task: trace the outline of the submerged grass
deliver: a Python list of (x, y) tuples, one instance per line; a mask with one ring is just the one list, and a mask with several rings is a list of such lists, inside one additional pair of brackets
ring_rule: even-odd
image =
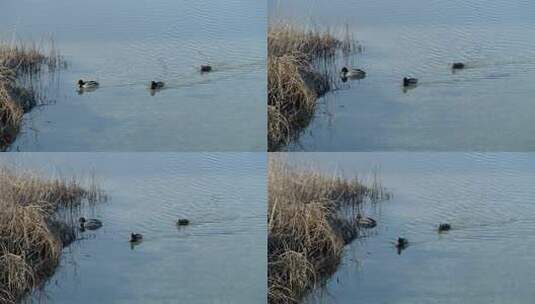
[(332, 86), (332, 79), (327, 71), (320, 72), (316, 67), (315, 62), (319, 60), (327, 60), (334, 57), (340, 51), (345, 54), (350, 54), (359, 48), (347, 29), (345, 34), (340, 38), (329, 30), (308, 29), (282, 22), (278, 22), (268, 27), (268, 147), (271, 152), (279, 149), (306, 127), (313, 116), (316, 105), (316, 99), (327, 92)]
[(53, 273), (59, 262), (62, 248), (75, 240), (76, 236), (74, 221), (66, 216), (59, 216), (57, 211), (62, 210), (72, 211), (86, 204), (92, 204), (107, 198), (93, 183), (86, 190), (77, 180), (47, 179), (32, 173), (19, 173), (5, 167), (0, 167), (0, 303), (18, 303), (28, 292), (40, 286)]
[(54, 71), (65, 64), (61, 56), (54, 46), (53, 40), (51, 40), (49, 54), (45, 55), (41, 48), (35, 42), (29, 45), (0, 42), (0, 151), (5, 150), (10, 143), (14, 140), (20, 128), (23, 114), (31, 110), (37, 103), (37, 99), (36, 92), (27, 86), (21, 84), (20, 78), (26, 77), (31, 80), (31, 75), (34, 75), (42, 71), (43, 67), (47, 67), (49, 71)]
[(338, 176), (330, 176), (311, 169), (298, 169), (290, 166), (276, 154), (269, 159), (268, 190), (268, 281), (269, 289), (268, 300), (270, 304), (289, 303), (298, 303), (307, 292), (335, 271), (341, 259), (343, 246), (357, 236), (358, 230), (354, 216), (343, 215), (342, 208), (357, 206), (366, 200), (380, 200), (389, 198), (389, 194), (383, 190), (379, 183), (375, 182), (370, 186), (366, 186), (356, 178), (348, 179)]

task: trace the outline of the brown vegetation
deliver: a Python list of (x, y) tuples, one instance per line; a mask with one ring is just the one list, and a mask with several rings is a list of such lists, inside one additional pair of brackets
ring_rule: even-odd
[(356, 237), (358, 233), (355, 216), (348, 216), (342, 211), (346, 208), (356, 207), (366, 200), (374, 200), (389, 199), (389, 194), (384, 191), (378, 182), (374, 182), (372, 186), (365, 186), (357, 178), (347, 179), (340, 176), (330, 176), (311, 169), (299, 169), (292, 167), (275, 155), (270, 158), (268, 180), (268, 280), (269, 290), (268, 299), (270, 304), (289, 303), (298, 303), (307, 292), (335, 271), (340, 261), (344, 245)]
[(92, 204), (107, 198), (93, 183), (88, 189), (83, 188), (76, 180), (46, 179), (32, 173), (19, 173), (1, 166), (0, 171), (0, 303), (18, 303), (25, 294), (38, 287), (53, 273), (59, 262), (62, 248), (76, 239), (75, 223), (67, 211), (67, 215), (59, 216), (57, 211), (61, 209), (69, 211), (73, 211), (85, 204)]
[(36, 93), (27, 87), (22, 85), (19, 79), (20, 77), (34, 74), (40, 72), (45, 65), (50, 72), (65, 64), (56, 50), (52, 41), (49, 55), (45, 56), (37, 45), (26, 46), (22, 44), (17, 45), (0, 42), (0, 151), (5, 150), (8, 145), (14, 140), (20, 128), (23, 114), (31, 110), (37, 103)]
[(270, 151), (275, 151), (285, 144), (301, 130), (307, 126), (314, 113), (317, 98), (329, 91), (332, 85), (328, 72), (320, 73), (315, 66), (315, 61), (328, 59), (334, 57), (338, 51), (348, 54), (357, 48), (353, 38), (347, 32), (344, 38), (340, 39), (328, 30), (322, 31), (314, 29), (306, 29), (280, 22), (268, 28), (268, 147)]

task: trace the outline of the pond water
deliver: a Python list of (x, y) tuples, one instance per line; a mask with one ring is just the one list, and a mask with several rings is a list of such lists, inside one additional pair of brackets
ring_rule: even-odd
[[(370, 231), (367, 237), (355, 241), (346, 247), (342, 263), (337, 272), (328, 281), (324, 289), (317, 290), (305, 303), (528, 303), (535, 297), (533, 272), (535, 240), (532, 232), (535, 228), (535, 154), (395, 153), (306, 153), (293, 156), (296, 160), (318, 163), (323, 170), (332, 172), (335, 167), (349, 175), (357, 172), (364, 178), (377, 167), (384, 185), (393, 193), (393, 199), (367, 207), (369, 215), (378, 220), (378, 227)], [(393, 243), (399, 235), (409, 239), (409, 247), (399, 255)], [(451, 223), (452, 231), (437, 234), (438, 223)]]
[[(66, 59), (69, 68), (60, 72), (47, 93), (52, 105), (36, 109), (26, 116), (23, 130), (10, 150), (34, 151), (266, 151), (266, 71), (265, 67), (266, 45), (265, 33), (267, 13), (265, 1), (232, 0), (223, 2), (159, 0), (155, 1), (99, 0), (92, 1), (72, 0), (45, 1), (35, 0), (5, 0), (0, 3), (0, 38), (9, 42), (14, 37), (23, 41), (33, 41), (46, 46), (49, 37), (53, 37), (56, 47)], [(100, 89), (78, 95), (75, 84), (79, 78), (100, 81)], [(148, 87), (151, 80), (165, 81), (167, 87), (152, 96)], [(201, 75), (199, 70), (200, 64), (212, 64), (214, 72)]]
[[(298, 140), (289, 146), (288, 150), (321, 151), (426, 151), (530, 151), (535, 149), (535, 142), (532, 136), (535, 126), (532, 122), (535, 111), (533, 106), (535, 67), (535, 5), (530, 1), (496, 1), (470, 0), (466, 1), (412, 0), (404, 1), (374, 0), (303, 0), (285, 1), (269, 0), (269, 14), (272, 21), (282, 19), (323, 28), (330, 27), (335, 33), (346, 25), (363, 46), (363, 52), (344, 62), (367, 71), (367, 76), (364, 80), (347, 82), (341, 89), (320, 98), (320, 106), (313, 121)], [(415, 88), (404, 92), (401, 83), (404, 76), (417, 77), (420, 84)], [(452, 73), (452, 62), (465, 62), (468, 68)]]
[[(92, 153), (8, 153), (0, 155), (0, 164), (8, 163), (64, 176), (88, 176), (93, 171), (102, 189), (112, 198), (107, 202), (90, 210), (83, 210), (83, 215), (100, 219), (105, 223), (101, 229), (82, 233), (82, 238), (64, 250), (60, 267), (42, 291), (35, 294), (32, 303), (241, 303), (266, 303), (266, 266), (266, 155), (261, 153), (187, 154), (134, 153), (130, 154)], [(141, 233), (145, 236), (142, 243), (131, 249), (129, 238), (131, 232)], [(191, 225), (178, 229), (175, 223), (178, 217), (190, 219)]]

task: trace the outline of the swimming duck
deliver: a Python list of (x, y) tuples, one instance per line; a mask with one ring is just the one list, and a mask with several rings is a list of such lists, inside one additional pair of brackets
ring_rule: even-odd
[(460, 62), (457, 62), (452, 64), (452, 69), (463, 69), (465, 68), (465, 64)]
[(438, 228), (438, 232), (440, 232), (438, 233), (451, 230), (451, 225), (447, 223), (441, 223)]
[(160, 81), (151, 81), (150, 88), (152, 90), (160, 89), (164, 87), (164, 82)]
[(363, 217), (362, 215), (358, 214), (356, 218), (356, 223), (359, 227), (366, 228), (372, 228), (376, 226), (377, 224), (375, 220), (371, 218), (367, 217)]
[(181, 226), (185, 226), (190, 224), (190, 221), (187, 219), (178, 219), (177, 224), (177, 225)]
[(404, 87), (413, 86), (417, 85), (418, 81), (418, 79), (414, 78), (410, 78), (404, 77), (403, 80), (403, 85)]
[(344, 67), (341, 69), (340, 76), (343, 80), (344, 78), (357, 79), (361, 79), (365, 78), (366, 74), (367, 73), (363, 70), (355, 68), (353, 68), (350, 70), (346, 67)]
[(200, 70), (200, 71), (204, 73), (205, 72), (210, 72), (212, 71), (212, 67), (209, 65), (201, 65)]
[(130, 242), (132, 243), (139, 242), (143, 239), (143, 235), (141, 234), (135, 233), (131, 233), (131, 235)]
[(95, 81), (83, 81), (81, 78), (78, 82), (78, 84), (79, 88), (83, 89), (83, 88), (87, 89), (96, 88), (99, 86), (99, 83)]
[(88, 230), (95, 230), (101, 228), (103, 224), (102, 223), (100, 220), (96, 219), (87, 219), (84, 217), (80, 217), (79, 220), (80, 225), (80, 229), (83, 231), (87, 229)]
[(408, 245), (408, 240), (406, 238), (400, 237), (399, 237), (397, 241), (396, 246), (399, 249), (405, 249)]

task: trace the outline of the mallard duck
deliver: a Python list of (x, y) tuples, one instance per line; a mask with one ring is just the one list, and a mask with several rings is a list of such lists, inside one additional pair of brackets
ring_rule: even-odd
[(418, 81), (418, 79), (414, 78), (410, 78), (404, 77), (403, 80), (403, 85), (404, 87), (413, 86), (417, 85)]
[(397, 244), (396, 242), (396, 247), (399, 249), (405, 249), (408, 245), (408, 241), (407, 239), (402, 237), (398, 237)]
[(366, 74), (367, 73), (363, 70), (355, 68), (353, 68), (350, 70), (346, 67), (344, 67), (341, 69), (340, 76), (343, 80), (344, 78), (357, 79), (361, 79), (365, 78)]
[(463, 69), (465, 68), (465, 64), (460, 62), (457, 62), (452, 64), (452, 69)]
[(81, 78), (78, 82), (78, 84), (79, 88), (83, 89), (83, 88), (87, 89), (96, 88), (99, 86), (99, 83), (95, 81), (83, 81)]
[(165, 82), (159, 81), (151, 81), (150, 88), (151, 90), (155, 90), (163, 88), (165, 84), (163, 83)]
[(177, 224), (177, 225), (181, 226), (185, 226), (190, 224), (190, 221), (187, 219), (178, 219)]
[(359, 227), (366, 228), (372, 228), (376, 226), (377, 224), (375, 220), (371, 218), (367, 217), (363, 217), (362, 215), (358, 214), (356, 218), (356, 223)]
[(212, 67), (209, 65), (201, 65), (200, 70), (200, 71), (204, 73), (205, 72), (210, 72), (212, 71)]
[(81, 217), (79, 218), (80, 228), (82, 230), (95, 230), (101, 228), (103, 224), (102, 223), (100, 220), (96, 219), (86, 219), (85, 217)]
[(438, 232), (443, 232), (451, 230), (451, 225), (447, 223), (443, 223), (439, 224), (438, 228)]
[(141, 234), (135, 233), (131, 233), (131, 235), (130, 242), (132, 243), (139, 242), (143, 239), (143, 235)]

